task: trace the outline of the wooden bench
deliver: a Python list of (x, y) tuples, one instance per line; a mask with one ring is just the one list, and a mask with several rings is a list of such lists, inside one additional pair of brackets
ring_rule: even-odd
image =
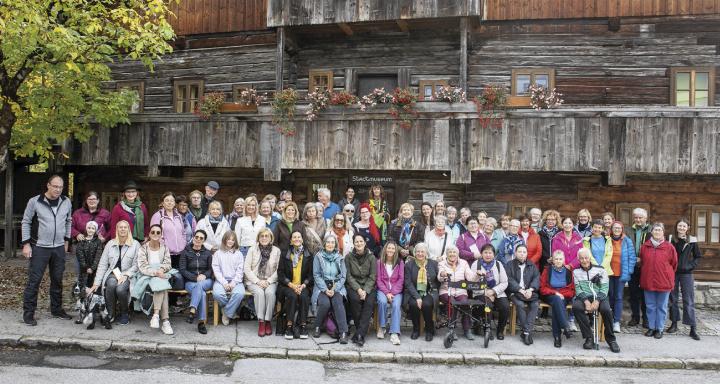
[[(517, 309), (515, 305), (510, 301), (510, 312), (511, 331), (511, 335), (514, 336), (516, 335), (517, 319)], [(604, 330), (604, 324), (602, 320), (602, 316), (600, 315), (598, 316), (599, 326), (598, 328), (599, 338), (600, 341), (605, 341)], [(540, 302), (538, 310), (541, 310), (545, 308), (550, 308), (549, 304), (542, 302)], [(572, 311), (572, 305), (568, 304), (565, 308)]]
[[(208, 314), (209, 304), (209, 302), (212, 298), (212, 290), (207, 290), (206, 293), (205, 309), (206, 315)], [(174, 294), (185, 296), (185, 295), (189, 295), (191, 293), (189, 291), (182, 289), (184, 290), (170, 290), (167, 292)], [(216, 310), (214, 316), (215, 325), (217, 325), (217, 319)], [(217, 303), (215, 303), (213, 308), (215, 309), (217, 305)]]

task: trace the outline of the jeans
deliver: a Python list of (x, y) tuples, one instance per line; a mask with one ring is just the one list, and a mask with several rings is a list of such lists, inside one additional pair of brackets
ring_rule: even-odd
[(667, 309), (668, 299), (670, 295), (669, 291), (665, 292), (644, 290), (646, 308), (647, 308), (648, 325), (651, 330), (663, 331), (667, 314)]
[[(575, 300), (573, 304), (573, 310), (576, 320), (578, 320), (583, 338), (587, 339), (589, 338), (593, 338), (593, 332), (590, 321), (590, 315), (586, 313), (584, 301), (579, 300)], [(604, 333), (606, 342), (610, 343), (616, 340), (613, 330), (613, 324), (612, 309), (611, 309), (607, 299), (600, 301), (600, 305), (598, 309), (601, 315), (604, 326)]]
[[(400, 329), (402, 302), (402, 293), (393, 296), (391, 307), (391, 311), (390, 328), (389, 333), (400, 334)], [(387, 316), (387, 310), (388, 300), (386, 295), (382, 292), (378, 290), (377, 295), (378, 319), (380, 328), (384, 328), (386, 326)]]
[(230, 293), (230, 298), (221, 283), (215, 282), (213, 285), (213, 298), (223, 310), (224, 315), (231, 319), (236, 317), (236, 312), (240, 305), (244, 297), (245, 291), (244, 285), (241, 283), (235, 286)]
[[(105, 282), (105, 294), (106, 306), (109, 316), (115, 318), (117, 313), (118, 315), (128, 314), (128, 307), (130, 299), (130, 279), (126, 278), (122, 284), (118, 284), (118, 279), (111, 273)], [(115, 304), (117, 298), (118, 303), (117, 312), (115, 309)]]
[(194, 282), (190, 281), (185, 283), (185, 288), (191, 295), (190, 307), (195, 308), (198, 316), (198, 321), (204, 322), (207, 320), (206, 305), (206, 290), (211, 289), (213, 285), (213, 279), (206, 279), (200, 282)]
[(332, 298), (327, 296), (326, 292), (320, 292), (317, 299), (317, 312), (315, 322), (315, 328), (323, 328), (325, 319), (331, 307), (333, 309), (339, 332), (344, 333), (348, 333), (348, 328), (345, 309), (342, 295), (336, 292), (335, 293)]
[[(283, 306), (287, 322), (295, 324), (306, 325), (311, 298), (310, 290), (306, 287), (301, 292), (298, 296), (293, 290), (287, 286), (280, 286), (278, 289), (278, 297), (281, 302), (283, 302)], [(297, 322), (296, 319), (296, 312), (297, 314)]]
[(47, 248), (32, 246), (32, 256), (29, 260), (28, 273), (28, 279), (23, 298), (23, 310), (25, 315), (33, 316), (37, 307), (37, 300), (39, 288), (45, 271), (49, 265), (50, 285), (50, 303), (51, 313), (59, 313), (62, 309), (62, 281), (65, 268), (65, 255), (64, 246), (52, 248)]
[(269, 284), (264, 290), (259, 285), (249, 284), (247, 286), (248, 291), (252, 292), (257, 318), (260, 321), (271, 321), (273, 316), (276, 299), (276, 291), (278, 283)]
[(614, 322), (619, 323), (621, 319), (623, 307), (623, 292), (625, 283), (621, 280), (619, 276), (610, 276), (609, 279), (609, 285), (608, 300), (610, 303), (612, 310), (613, 310)]
[(646, 304), (644, 300), (643, 290), (640, 287), (640, 267), (636, 266), (631, 278), (632, 279), (628, 282), (630, 297), (630, 304), (632, 315), (632, 319), (639, 320), (642, 312), (642, 316), (643, 322), (647, 320), (646, 308)]
[(359, 336), (365, 337), (367, 333), (372, 315), (376, 305), (377, 295), (375, 290), (366, 293), (365, 300), (361, 300), (357, 292), (350, 289), (347, 290), (347, 295), (352, 316), (355, 322), (356, 335)]
[(680, 290), (682, 291), (682, 301), (683, 313), (682, 320), (683, 324), (690, 326), (696, 326), (695, 310), (694, 305), (694, 279), (692, 273), (679, 273), (681, 274), (676, 274), (675, 285), (670, 297), (670, 320), (676, 322), (680, 320), (680, 314), (678, 301)]
[(539, 303), (538, 299), (528, 301), (522, 300), (517, 296), (520, 294), (512, 294), (511, 299), (516, 309), (517, 316), (524, 333), (531, 333), (533, 330), (535, 321), (537, 314)]
[(573, 299), (566, 299), (556, 295), (550, 295), (545, 298), (545, 300), (550, 306), (552, 310), (552, 332), (554, 337), (560, 337), (563, 329), (567, 329), (569, 325), (568, 323), (566, 307)]

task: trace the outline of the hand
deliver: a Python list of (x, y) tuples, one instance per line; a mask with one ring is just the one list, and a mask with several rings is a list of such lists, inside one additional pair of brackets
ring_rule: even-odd
[(65, 241), (64, 245), (64, 249), (65, 253), (68, 253), (69, 251), (69, 242), (67, 241)]
[(155, 272), (155, 276), (158, 277), (163, 278), (165, 277), (165, 273), (160, 269), (156, 271)]
[(387, 293), (389, 294), (386, 294), (386, 297), (389, 303), (392, 303), (392, 301), (394, 297), (395, 296), (391, 293)]
[(564, 299), (564, 296), (559, 292), (555, 292), (555, 296), (556, 295), (561, 298)]
[(91, 268), (87, 268), (86, 273), (91, 274), (93, 273), (93, 269)]
[(325, 290), (327, 291), (325, 292), (327, 296), (331, 298), (333, 297), (335, 292), (333, 291), (335, 290), (327, 289), (329, 290)]
[(81, 241), (85, 240), (85, 236), (81, 233), (77, 235), (76, 238), (77, 241)]
[(476, 258), (476, 260), (481, 258), (481, 254), (478, 252), (473, 252), (473, 256), (475, 260)]
[(400, 252), (400, 254), (403, 258), (408, 256), (410, 254), (409, 250), (403, 249), (401, 249)]
[(440, 272), (440, 277), (444, 277), (443, 278), (447, 277), (447, 275), (446, 270), (445, 272), (444, 270)]
[(224, 284), (223, 287), (224, 288), (226, 292), (228, 292), (232, 291), (233, 287), (229, 284)]
[(641, 263), (641, 259), (642, 258), (638, 257), (636, 259), (636, 265), (640, 265)]
[(98, 239), (102, 242), (106, 241), (105, 240), (104, 236), (98, 234)]
[(418, 299), (416, 300), (417, 306), (420, 310), (422, 307), (422, 299)]
[(200, 282), (205, 280), (206, 278), (207, 277), (203, 274), (199, 274), (197, 277), (196, 282)]
[(584, 303), (586, 312), (592, 312), (592, 303), (590, 303), (587, 299)]
[(89, 295), (96, 291), (96, 289), (99, 287), (96, 285), (94, 285), (91, 287), (86, 288), (86, 295)]
[(532, 291), (530, 290), (525, 290), (524, 289), (523, 294), (525, 298), (526, 299), (530, 299), (532, 295)]
[(593, 312), (598, 310), (599, 308), (599, 306), (600, 302), (598, 301), (594, 301), (596, 302), (593, 302), (591, 307)]
[(367, 293), (361, 288), (360, 287), (357, 291), (358, 295), (359, 296), (361, 301), (365, 301)]
[(118, 280), (118, 285), (120, 285), (124, 283), (127, 279), (127, 276), (125, 275), (121, 275), (121, 276)]
[(265, 280), (261, 280), (258, 284), (262, 289), (266, 289), (269, 285), (269, 282)]

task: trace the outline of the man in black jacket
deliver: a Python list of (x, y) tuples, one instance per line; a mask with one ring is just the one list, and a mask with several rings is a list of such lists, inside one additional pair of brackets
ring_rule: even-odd
[(650, 226), (647, 222), (648, 214), (646, 210), (642, 208), (635, 208), (633, 211), (633, 218), (634, 224), (626, 228), (626, 234), (632, 241), (638, 256), (631, 279), (628, 283), (630, 297), (631, 319), (628, 323), (628, 326), (637, 326), (640, 322), (640, 317), (642, 313), (642, 326), (648, 329), (648, 323), (644, 299), (644, 293), (640, 286), (641, 262), (639, 255), (640, 250), (645, 241), (649, 238)]
[(515, 258), (506, 264), (506, 268), (508, 280), (508, 286), (506, 291), (515, 306), (522, 329), (521, 338), (526, 345), (533, 344), (532, 333), (538, 308), (540, 280), (539, 281), (540, 274), (534, 263), (527, 261), (527, 248), (524, 244), (520, 244), (515, 249)]

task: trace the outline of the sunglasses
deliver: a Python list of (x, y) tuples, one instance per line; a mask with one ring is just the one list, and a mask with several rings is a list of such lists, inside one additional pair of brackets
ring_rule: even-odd
[(205, 240), (205, 237), (201, 236), (194, 236), (194, 239), (203, 240)]
[(159, 231), (150, 231), (150, 234), (153, 235), (159, 235), (162, 233)]
[(352, 210), (344, 210), (344, 212), (350, 213), (354, 213), (356, 211)]
[(343, 222), (346, 220), (342, 219), (335, 219), (335, 222)]

